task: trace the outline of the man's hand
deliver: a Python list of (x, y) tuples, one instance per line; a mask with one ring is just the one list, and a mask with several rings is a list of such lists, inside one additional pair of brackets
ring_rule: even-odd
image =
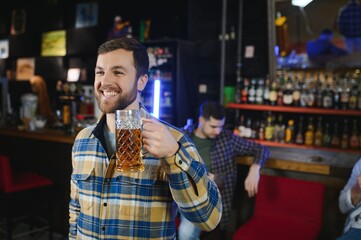
[(359, 202), (360, 204), (361, 198), (361, 175), (359, 176), (358, 176), (357, 180), (354, 186), (352, 187), (351, 192), (351, 200), (353, 205), (356, 206)]
[(257, 193), (258, 189), (258, 185), (260, 177), (260, 165), (256, 164), (252, 164), (250, 167), (248, 174), (245, 180), (245, 189), (248, 193), (248, 196), (251, 197), (255, 196)]
[(173, 156), (179, 150), (179, 146), (177, 142), (168, 129), (162, 124), (154, 119), (150, 119), (142, 118), (143, 125), (143, 129), (142, 133), (144, 148), (147, 151), (155, 157), (160, 158), (165, 158)]

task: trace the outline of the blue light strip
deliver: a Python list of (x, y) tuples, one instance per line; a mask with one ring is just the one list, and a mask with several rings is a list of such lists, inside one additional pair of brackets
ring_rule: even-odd
[(160, 100), (160, 95), (161, 81), (157, 79), (158, 80), (154, 80), (154, 84), (153, 99), (153, 113), (152, 115), (157, 118), (159, 118), (159, 114)]

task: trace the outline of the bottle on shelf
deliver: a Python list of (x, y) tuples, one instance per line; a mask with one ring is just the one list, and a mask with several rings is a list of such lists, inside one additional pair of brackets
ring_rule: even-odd
[(265, 105), (269, 105), (270, 104), (269, 100), (270, 102), (270, 80), (268, 75), (265, 82), (265, 84), (263, 94), (263, 102)]
[(251, 84), (249, 89), (248, 92), (248, 103), (252, 104), (256, 103), (256, 79), (254, 78), (251, 79)]
[(303, 144), (304, 142), (303, 127), (303, 118), (304, 117), (300, 116), (298, 126), (297, 132), (295, 138), (295, 143), (298, 144)]
[(308, 122), (307, 128), (305, 133), (304, 144), (308, 146), (313, 146), (314, 144), (314, 127), (313, 118), (314, 117), (310, 116)]
[(322, 140), (322, 145), (326, 147), (330, 147), (331, 145), (331, 139), (330, 126), (329, 122), (326, 122)]
[(358, 149), (360, 144), (359, 139), (360, 141), (359, 136), (359, 134), (357, 124), (357, 120), (355, 119), (354, 118), (352, 126), (352, 130), (350, 138), (350, 148), (353, 149)]
[(348, 75), (346, 75), (342, 80), (341, 93), (340, 97), (340, 101), (341, 109), (345, 110), (348, 109), (349, 99), (350, 90), (348, 86)]
[(334, 77), (333, 93), (334, 99), (333, 103), (334, 109), (340, 109), (341, 106), (340, 101), (341, 94), (342, 90), (341, 88), (340, 81), (338, 78)]
[(256, 86), (255, 100), (256, 104), (260, 104), (260, 105), (264, 104), (264, 98), (263, 100), (264, 92), (264, 80), (263, 78), (259, 78), (258, 81), (257, 88)]
[(248, 96), (249, 86), (249, 82), (248, 78), (244, 78), (243, 83), (243, 87), (241, 93), (241, 102), (243, 103), (247, 103), (248, 101)]
[(324, 107), (323, 106), (323, 86), (319, 76), (318, 75), (317, 80), (315, 84), (315, 101), (314, 106), (320, 108)]
[(333, 104), (334, 98), (333, 94), (334, 94), (329, 83), (327, 83), (325, 88), (322, 93), (322, 104), (323, 108), (333, 108)]
[(274, 106), (277, 105), (277, 98), (278, 86), (276, 81), (273, 81), (271, 85), (270, 93), (269, 95), (269, 99), (270, 105)]
[(296, 75), (295, 80), (294, 88), (292, 96), (293, 100), (293, 106), (298, 107), (300, 106), (301, 90), (300, 83), (298, 78)]
[(265, 140), (268, 141), (273, 141), (274, 133), (274, 126), (273, 115), (270, 113), (269, 113), (266, 119), (265, 132)]
[(349, 132), (348, 125), (348, 120), (346, 119), (344, 119), (342, 135), (341, 134), (341, 139), (340, 146), (342, 149), (346, 149), (349, 148), (349, 135), (348, 130)]
[(293, 89), (292, 80), (290, 77), (285, 84), (286, 84), (285, 89), (283, 93), (283, 105), (288, 106), (292, 106), (293, 104)]
[(357, 108), (358, 89), (358, 87), (354, 79), (352, 79), (351, 82), (351, 88), (349, 96), (348, 105), (348, 109), (351, 110), (356, 110)]
[(334, 124), (332, 136), (331, 141), (331, 146), (335, 148), (339, 148), (340, 147), (340, 143), (339, 128), (338, 123), (339, 122), (335, 121)]
[(300, 103), (301, 108), (302, 107), (306, 107), (307, 106), (308, 98), (308, 83), (304, 81), (303, 82), (301, 90)]
[(293, 143), (294, 139), (294, 121), (293, 119), (289, 119), (288, 122), (288, 124), (285, 130), (285, 143)]
[(320, 116), (319, 115), (318, 120), (316, 130), (314, 138), (314, 146), (322, 146), (323, 142), (323, 134), (322, 121), (322, 117)]
[(281, 114), (279, 114), (276, 121), (275, 120), (274, 124), (273, 141), (278, 142), (283, 142), (284, 140), (284, 133), (285, 127), (283, 123), (283, 115)]

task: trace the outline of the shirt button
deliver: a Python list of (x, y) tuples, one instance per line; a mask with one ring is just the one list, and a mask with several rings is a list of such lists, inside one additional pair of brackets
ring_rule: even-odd
[(104, 203), (103, 206), (106, 207), (107, 205), (107, 203)]
[(106, 178), (106, 182), (110, 182), (110, 181), (109, 177), (107, 180)]
[(178, 163), (181, 164), (182, 164), (182, 160), (179, 160)]
[(102, 230), (103, 231), (105, 231), (105, 227), (103, 225)]

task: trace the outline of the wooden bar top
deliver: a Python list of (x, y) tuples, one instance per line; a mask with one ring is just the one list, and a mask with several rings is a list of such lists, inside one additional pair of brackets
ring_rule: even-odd
[[(314, 162), (307, 160), (306, 154), (300, 157), (300, 153), (295, 154), (291, 154), (283, 147), (281, 153), (279, 150), (271, 148), (271, 155), (263, 167), (280, 170), (327, 175), (332, 175), (340, 171), (348, 173), (348, 172), (352, 167), (357, 158), (354, 155), (351, 159), (349, 155), (341, 158), (338, 156), (324, 156), (324, 160), (321, 162)], [(73, 144), (75, 138), (75, 134), (71, 135), (68, 135), (63, 131), (48, 129), (44, 129), (32, 131), (20, 130), (14, 127), (0, 127), (0, 136), (6, 136), (31, 139), (37, 140), (48, 141), (58, 143)], [(249, 156), (237, 157), (237, 164), (246, 165), (251, 165), (252, 163), (253, 157)]]
[(14, 127), (1, 127), (0, 130), (0, 136), (6, 136), (24, 138), (46, 141), (56, 142), (60, 143), (73, 144), (75, 138), (75, 134), (69, 135), (64, 132), (64, 131), (49, 129), (43, 129), (31, 131), (24, 130), (20, 130)]
[[(326, 175), (330, 175), (331, 171), (331, 166), (327, 164), (311, 163), (303, 162), (299, 162), (290, 160), (278, 159), (269, 158), (265, 163), (263, 167), (281, 170), (295, 171), (297, 172), (312, 173)], [(238, 157), (237, 160), (237, 164), (251, 165), (253, 161), (253, 157), (249, 156), (246, 156), (242, 157)]]

